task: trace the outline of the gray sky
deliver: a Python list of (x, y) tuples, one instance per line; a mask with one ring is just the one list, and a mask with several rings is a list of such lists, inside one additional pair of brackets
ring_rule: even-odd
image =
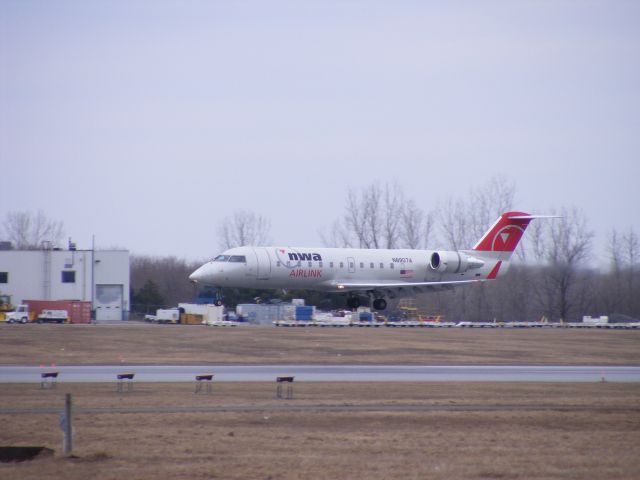
[(320, 245), (319, 231), (342, 214), (348, 187), (396, 180), (419, 205), (430, 210), (449, 195), (461, 195), (499, 173), (517, 183), (516, 208), (543, 214), (552, 207), (576, 206), (585, 212), (601, 246), (611, 227), (640, 230), (640, 2), (632, 1), (375, 2), (371, 1), (263, 2), (259, 1), (0, 1), (0, 217), (13, 210), (41, 210), (65, 223), (65, 231), (86, 249), (95, 233), (98, 246), (122, 246), (134, 252), (200, 259), (218, 253), (217, 226), (221, 218), (243, 208), (269, 217), (274, 244)]

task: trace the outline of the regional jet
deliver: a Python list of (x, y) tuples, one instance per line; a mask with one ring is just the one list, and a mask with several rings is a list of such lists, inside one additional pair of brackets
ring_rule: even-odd
[(517, 212), (503, 213), (472, 249), (455, 251), (402, 249), (311, 248), (243, 246), (227, 250), (193, 272), (189, 278), (193, 282), (218, 288), (230, 287), (260, 289), (303, 289), (327, 292), (342, 292), (348, 294), (347, 307), (354, 309), (361, 305), (359, 295), (365, 294), (369, 296), (375, 309), (384, 310), (388, 304), (385, 298), (411, 296), (417, 293), (450, 289), (456, 286), (493, 280), (505, 273), (508, 268), (511, 256), (532, 219), (546, 217)]

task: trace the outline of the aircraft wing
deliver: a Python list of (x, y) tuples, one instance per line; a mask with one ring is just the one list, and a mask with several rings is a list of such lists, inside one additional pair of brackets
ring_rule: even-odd
[(336, 281), (332, 282), (335, 291), (359, 291), (380, 290), (384, 291), (393, 290), (415, 290), (419, 291), (438, 290), (452, 288), (457, 285), (484, 282), (486, 279), (475, 279), (473, 280), (445, 281), (419, 282), (386, 282), (366, 283), (352, 282), (348, 281), (344, 282), (340, 282)]

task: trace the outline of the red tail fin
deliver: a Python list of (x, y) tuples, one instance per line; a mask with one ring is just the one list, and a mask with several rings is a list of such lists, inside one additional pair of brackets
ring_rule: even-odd
[(535, 216), (520, 212), (508, 212), (501, 215), (491, 228), (484, 235), (473, 248), (473, 250), (480, 251), (509, 252), (513, 252), (517, 246), (525, 231), (530, 222)]

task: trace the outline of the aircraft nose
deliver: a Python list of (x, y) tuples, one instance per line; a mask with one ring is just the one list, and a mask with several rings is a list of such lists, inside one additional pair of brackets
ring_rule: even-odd
[(203, 267), (199, 267), (199, 268), (189, 275), (189, 280), (194, 283), (198, 283), (203, 281), (205, 278), (205, 272), (204, 265)]

